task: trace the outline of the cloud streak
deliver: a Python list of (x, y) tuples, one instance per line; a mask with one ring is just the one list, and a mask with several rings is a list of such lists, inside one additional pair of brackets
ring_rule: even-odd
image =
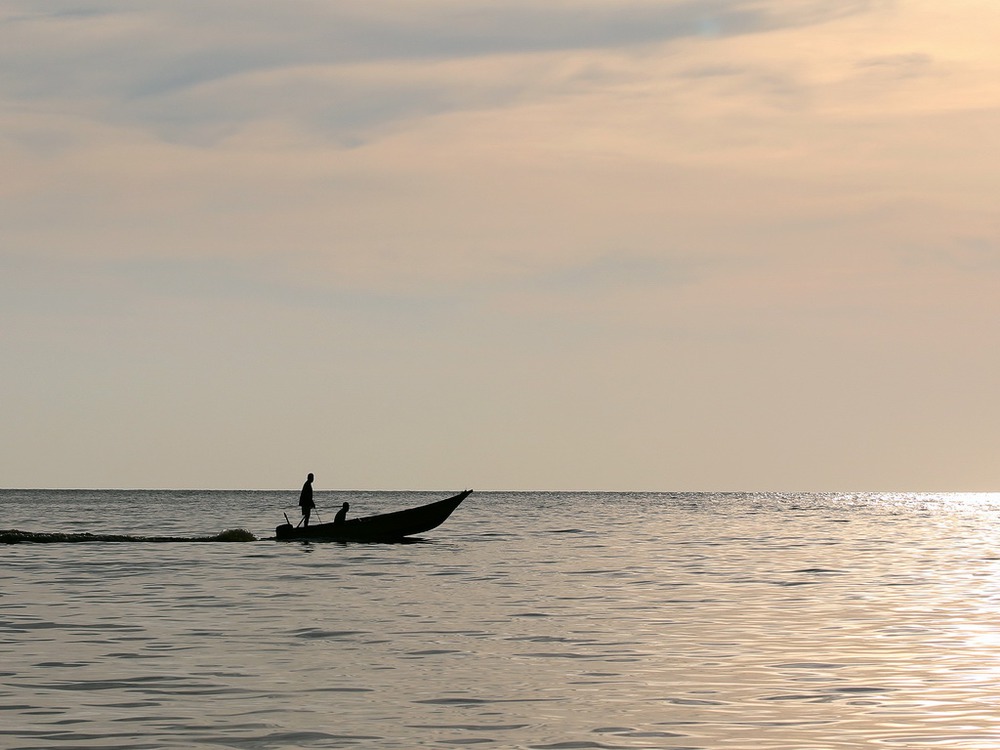
[[(529, 94), (530, 76), (513, 65), (513, 83), (488, 75), (480, 81), (433, 74), (447, 70), (447, 62), (468, 63), (493, 57), (534, 58), (554, 53), (642, 49), (687, 38), (735, 36), (826, 22), (867, 10), (872, 3), (852, 0), (763, 4), (752, 0), (611, 3), (433, 2), (416, 5), (386, 0), (367, 4), (291, 2), (277, 6), (262, 2), (177, 3), (126, 8), (115, 3), (69, 4), (40, 13), (30, 4), (15, 4), (0, 21), (0, 90), (7, 101), (42, 102), (57, 98), (103, 119), (141, 123), (177, 137), (204, 138), (204, 124), (218, 124), (217, 134), (257, 118), (274, 119), (302, 115), (338, 133), (405, 117), (500, 102)], [(421, 80), (406, 68), (413, 65), (431, 74)], [(478, 84), (486, 86), (487, 95), (469, 93)]]

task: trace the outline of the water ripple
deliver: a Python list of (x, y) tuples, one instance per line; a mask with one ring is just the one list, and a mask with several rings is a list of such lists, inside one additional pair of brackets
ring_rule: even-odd
[[(0, 745), (25, 750), (57, 747), (186, 748), (376, 747), (387, 750), (474, 744), (528, 748), (706, 749), (752, 745), (757, 750), (935, 747), (981, 750), (1000, 746), (996, 611), (1000, 598), (1000, 498), (953, 499), (945, 496), (712, 494), (487, 494), (450, 520), (435, 544), (386, 546), (241, 544), (6, 544), (0, 569)], [(189, 541), (203, 533), (190, 519), (209, 501), (215, 523), (268, 533), (283, 496), (266, 493), (205, 496), (162, 493), (145, 497), (84, 493), (72, 515), (64, 508), (74, 495), (1, 495), (6, 525), (63, 517), (59, 533), (129, 535), (130, 528), (101, 528), (106, 518)], [(412, 501), (412, 495), (364, 494), (373, 511)], [(580, 524), (587, 518), (600, 519), (600, 529)]]

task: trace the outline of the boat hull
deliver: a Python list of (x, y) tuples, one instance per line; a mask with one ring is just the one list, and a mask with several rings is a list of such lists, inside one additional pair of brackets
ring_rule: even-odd
[(384, 514), (346, 520), (342, 524), (329, 523), (298, 527), (287, 524), (279, 525), (275, 531), (275, 538), (280, 541), (293, 540), (340, 541), (349, 542), (395, 542), (432, 529), (442, 524), (473, 490), (467, 490), (459, 494), (430, 504)]

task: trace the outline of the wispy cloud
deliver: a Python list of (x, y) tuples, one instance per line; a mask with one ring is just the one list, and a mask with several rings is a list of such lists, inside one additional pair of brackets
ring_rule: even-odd
[[(43, 12), (30, 3), (11, 3), (0, 25), (0, 93), (8, 103), (57, 100), (99, 119), (140, 123), (168, 137), (198, 141), (227, 134), (240, 125), (256, 119), (302, 119), (334, 134), (356, 133), (388, 121), (463, 108), (492, 106), (533, 94), (542, 64), (518, 65), (513, 58), (579, 51), (637, 50), (686, 38), (735, 36), (823, 22), (867, 10), (873, 3), (856, 0), (761, 3), (757, 0), (711, 0), (676, 2), (453, 2), (405, 3), (383, 0), (365, 4), (290, 2), (278, 4), (259, 2), (173, 3), (156, 6), (122, 6), (118, 3), (48, 4)], [(509, 57), (504, 76), (487, 64), (464, 76), (448, 62), (466, 64), (493, 57)]]

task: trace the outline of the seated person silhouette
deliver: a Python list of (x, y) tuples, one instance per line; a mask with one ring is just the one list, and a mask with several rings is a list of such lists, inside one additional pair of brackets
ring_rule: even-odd
[(334, 520), (334, 525), (340, 525), (345, 522), (347, 513), (350, 507), (348, 502), (344, 502), (340, 510), (336, 514)]

